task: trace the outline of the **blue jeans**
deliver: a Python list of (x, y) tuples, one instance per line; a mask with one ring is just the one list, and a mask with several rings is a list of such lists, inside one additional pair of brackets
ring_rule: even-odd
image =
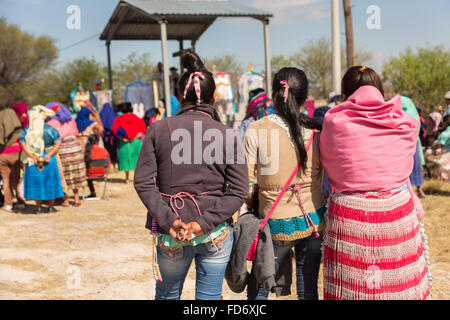
[(220, 300), (225, 271), (231, 254), (233, 242), (233, 231), (230, 225), (229, 227), (230, 235), (220, 244), (216, 244), (220, 251), (218, 254), (215, 246), (211, 244), (200, 244), (196, 246), (184, 246), (178, 251), (174, 253), (172, 258), (158, 244), (157, 249), (157, 257), (160, 270), (163, 281), (156, 284), (156, 300), (179, 300), (181, 295), (185, 279), (193, 259), (195, 259), (196, 273), (196, 292), (195, 299), (200, 300)]
[[(297, 295), (299, 300), (318, 300), (318, 288), (317, 284), (322, 253), (321, 252), (321, 246), (323, 239), (323, 235), (318, 238), (313, 234), (307, 238), (290, 241), (274, 241), (275, 267), (276, 274), (279, 270), (280, 262), (288, 256), (292, 248), (294, 248), (296, 265), (296, 273)], [(257, 286), (255, 278), (250, 274), (247, 292), (248, 300), (268, 300), (269, 291), (264, 289), (262, 285)]]

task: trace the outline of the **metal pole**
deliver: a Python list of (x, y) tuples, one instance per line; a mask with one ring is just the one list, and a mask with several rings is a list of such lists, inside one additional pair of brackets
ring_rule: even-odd
[(332, 81), (333, 91), (340, 93), (341, 91), (341, 58), (340, 35), (340, 31), (339, 8), (339, 0), (331, 0), (331, 7), (332, 29), (332, 46), (333, 56), (332, 77)]
[(196, 52), (195, 48), (196, 42), (195, 40), (191, 40), (191, 47), (193, 52), (195, 53)]
[(269, 19), (265, 19), (263, 22), (264, 28), (264, 39), (265, 55), (266, 81), (266, 93), (269, 99), (271, 99), (272, 92), (271, 85), (272, 78), (271, 69), (271, 58), (270, 53), (269, 32)]
[(110, 41), (106, 42), (107, 51), (107, 55), (108, 71), (108, 77), (109, 89), (112, 90), (112, 76), (111, 63), (110, 46)]
[(171, 116), (170, 90), (169, 69), (168, 65), (167, 48), (167, 21), (165, 20), (161, 20), (160, 22), (161, 32), (162, 54), (163, 61), (164, 91), (164, 95), (167, 118)]
[(183, 67), (181, 59), (182, 56), (181, 53), (183, 49), (183, 39), (180, 39), (179, 42), (180, 59), (180, 75), (184, 74), (183, 73)]

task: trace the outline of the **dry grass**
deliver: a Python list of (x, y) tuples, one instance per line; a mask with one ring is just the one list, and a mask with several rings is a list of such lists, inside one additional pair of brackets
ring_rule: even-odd
[[(146, 211), (134, 191), (132, 184), (121, 183), (116, 179), (114, 183), (108, 184), (110, 201), (84, 201), (81, 207), (60, 208), (58, 213), (49, 215), (17, 214), (0, 213), (0, 299), (154, 299), (154, 282), (151, 269), (152, 257), (152, 245), (151, 238), (145, 228)], [(422, 202), (426, 211), (425, 225), (429, 240), (431, 261), (433, 266), (433, 286), (432, 291), (434, 299), (448, 299), (450, 295), (450, 268), (448, 212), (450, 207), (450, 185), (439, 181), (427, 181), (424, 189), (428, 195)], [(184, 286), (183, 299), (194, 299), (195, 273), (192, 265)], [(223, 295), (225, 299), (246, 299), (245, 293), (235, 294), (224, 284)], [(69, 286), (73, 268), (79, 268), (80, 284), (78, 287)], [(322, 279), (319, 283), (319, 293), (322, 298)], [(295, 294), (282, 299), (296, 299)], [(101, 190), (103, 184), (99, 183), (96, 189)], [(122, 175), (114, 174), (114, 178), (122, 178)], [(294, 284), (291, 291), (295, 292)]]

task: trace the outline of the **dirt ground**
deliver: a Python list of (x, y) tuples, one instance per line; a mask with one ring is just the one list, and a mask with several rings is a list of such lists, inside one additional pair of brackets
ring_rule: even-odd
[[(109, 200), (83, 201), (82, 207), (56, 208), (60, 211), (54, 214), (6, 213), (0, 210), (0, 299), (153, 299), (155, 292), (155, 282), (152, 278), (152, 243), (148, 231), (144, 228), (146, 212), (134, 190), (132, 183), (125, 184), (122, 180), (122, 174), (112, 174), (113, 181), (108, 183)], [(450, 255), (449, 251), (450, 237), (448, 218), (450, 205), (450, 185), (437, 181), (427, 181), (425, 190), (428, 194), (423, 203), (426, 213), (425, 224), (430, 246), (433, 280), (432, 299), (450, 299)], [(192, 265), (184, 286), (182, 299), (195, 299), (195, 281), (194, 266)], [(223, 299), (246, 299), (245, 293), (237, 294), (231, 292), (224, 281), (223, 292)], [(319, 297), (323, 298), (322, 281), (320, 275), (319, 288)], [(101, 193), (103, 183), (96, 183), (97, 194)], [(295, 294), (282, 299), (296, 299)], [(295, 292), (294, 284), (291, 292)]]

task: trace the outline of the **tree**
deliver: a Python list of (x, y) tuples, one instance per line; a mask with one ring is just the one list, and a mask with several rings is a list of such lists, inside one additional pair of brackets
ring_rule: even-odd
[(25, 100), (29, 103), (30, 106), (40, 105), (44, 105), (52, 101), (59, 101), (65, 103), (69, 102), (69, 97), (66, 98), (66, 96), (61, 90), (60, 75), (60, 71), (54, 67), (52, 67), (45, 72), (41, 74), (35, 79), (26, 86), (26, 92), (27, 92)]
[[(103, 79), (105, 84), (108, 84), (107, 73), (107, 66), (103, 63), (98, 61), (93, 58), (81, 57), (67, 63), (60, 68), (54, 67), (42, 74), (29, 84), (28, 89), (28, 99), (33, 105), (38, 104), (44, 104), (50, 101), (57, 101), (66, 104), (71, 104), (70, 93), (80, 84), (92, 89), (96, 79)], [(151, 60), (149, 54), (145, 54), (139, 55), (135, 53), (131, 53), (113, 66), (113, 87), (114, 101), (117, 103), (124, 101), (125, 97), (126, 84), (138, 80), (145, 82), (151, 82), (153, 73), (156, 67)], [(105, 89), (108, 85), (104, 85)]]
[(289, 58), (286, 58), (282, 55), (276, 55), (271, 57), (271, 71), (272, 77), (281, 69), (285, 67), (289, 67), (291, 64), (291, 62)]
[(210, 71), (217, 70), (230, 74), (232, 78), (233, 83), (237, 82), (237, 78), (245, 71), (242, 65), (234, 56), (230, 55), (226, 55), (222, 56), (215, 56), (211, 58), (204, 58), (205, 67)]
[(126, 84), (139, 80), (143, 82), (151, 83), (153, 74), (156, 70), (156, 64), (152, 60), (150, 54), (146, 53), (140, 55), (134, 52), (120, 60), (113, 68), (113, 79), (114, 97), (115, 101), (124, 101), (125, 95)]
[(5, 18), (0, 18), (0, 105), (9, 106), (21, 99), (23, 99), (26, 92), (24, 89), (32, 80), (38, 77), (41, 72), (49, 67), (58, 56), (57, 49), (54, 44), (54, 40), (49, 37), (45, 36), (36, 37), (28, 33), (21, 31), (19, 27), (15, 25), (9, 25)]
[(318, 98), (326, 98), (331, 90), (332, 88), (331, 80), (332, 62), (332, 54), (330, 42), (327, 38), (322, 38), (315, 41), (311, 41), (307, 44), (298, 52), (292, 55), (291, 60), (294, 65), (305, 71), (309, 81), (311, 94)]
[(235, 99), (237, 102), (238, 93), (237, 95), (238, 89), (238, 79), (240, 75), (245, 71), (242, 65), (234, 56), (230, 55), (225, 55), (223, 56), (215, 56), (211, 58), (204, 58), (204, 62), (206, 69), (211, 71), (218, 70), (230, 74), (232, 82)]
[[(327, 99), (329, 94), (332, 90), (332, 50), (330, 40), (326, 38), (322, 38), (310, 41), (302, 48), (291, 56), (290, 59), (292, 65), (301, 69), (304, 70), (308, 78), (310, 86), (310, 92), (313, 97), (317, 99), (323, 98)], [(371, 57), (370, 53), (360, 50), (355, 53), (355, 65), (367, 63), (370, 61)], [(342, 51), (341, 58), (343, 60), (344, 59), (344, 55)], [(341, 65), (345, 65), (344, 60)], [(345, 72), (344, 67), (341, 72)]]
[(398, 57), (393, 58), (383, 66), (383, 80), (387, 81), (391, 81), (395, 92), (406, 95), (413, 99), (417, 106), (421, 106), (425, 112), (429, 112), (436, 111), (431, 108), (441, 103), (450, 83), (450, 50), (445, 50), (443, 46), (437, 46), (430, 48), (419, 48), (415, 53), (410, 47)]
[(94, 85), (96, 79), (106, 78), (106, 76), (104, 64), (97, 61), (93, 58), (81, 57), (83, 58), (78, 58), (69, 63), (67, 63), (61, 71), (60, 79), (60, 83), (61, 93), (65, 96), (59, 99), (64, 99), (67, 101), (70, 97), (71, 91), (75, 89), (80, 84), (92, 89)]
[(94, 87), (95, 80), (101, 78), (105, 78), (106, 74), (104, 65), (93, 58), (81, 57), (69, 62), (58, 68), (54, 67), (42, 74), (31, 83), (28, 87), (28, 99), (33, 105), (38, 104), (45, 104), (51, 101), (56, 101), (68, 105), (72, 104), (70, 94), (77, 86), (81, 84), (91, 89)]

